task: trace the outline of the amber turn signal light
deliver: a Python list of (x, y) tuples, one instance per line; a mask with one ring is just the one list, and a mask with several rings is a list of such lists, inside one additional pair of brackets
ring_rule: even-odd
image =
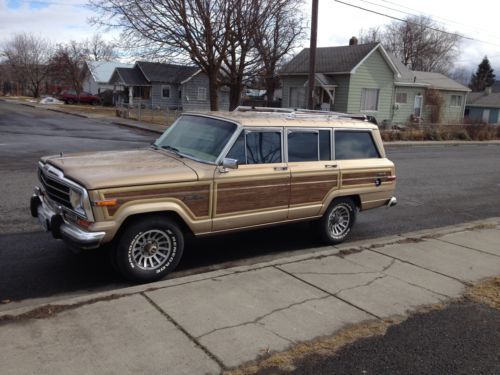
[(100, 207), (104, 207), (115, 206), (117, 203), (117, 199), (110, 199), (108, 200), (95, 201), (94, 204), (94, 205)]

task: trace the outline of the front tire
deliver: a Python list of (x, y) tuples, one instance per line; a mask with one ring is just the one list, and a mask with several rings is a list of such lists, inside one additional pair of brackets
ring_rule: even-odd
[(352, 199), (348, 198), (338, 198), (332, 202), (319, 223), (321, 234), (324, 241), (329, 244), (338, 244), (343, 242), (349, 235), (356, 219), (356, 214), (357, 208)]
[(151, 282), (161, 279), (176, 268), (182, 256), (184, 247), (184, 236), (176, 223), (168, 218), (158, 217), (150, 217), (148, 218), (140, 219), (126, 227), (118, 239), (115, 251), (116, 260), (116, 264), (119, 271), (126, 279), (135, 282)]

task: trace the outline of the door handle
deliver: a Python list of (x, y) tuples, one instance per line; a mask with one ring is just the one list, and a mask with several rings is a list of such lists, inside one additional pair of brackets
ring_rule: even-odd
[(284, 171), (288, 170), (288, 167), (287, 166), (284, 166), (280, 167), (274, 167), (274, 170), (277, 171)]
[(337, 168), (338, 165), (336, 164), (325, 164), (325, 168)]

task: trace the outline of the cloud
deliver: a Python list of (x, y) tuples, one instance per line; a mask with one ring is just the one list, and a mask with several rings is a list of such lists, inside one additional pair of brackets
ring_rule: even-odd
[[(31, 33), (46, 38), (55, 43), (60, 43), (72, 40), (81, 40), (90, 37), (96, 30), (87, 23), (88, 18), (94, 15), (94, 12), (85, 5), (85, 0), (43, 0), (38, 1), (18, 0), (0, 0), (0, 45), (11, 38), (14, 34), (23, 33)], [(106, 39), (112, 39), (118, 33), (106, 33), (102, 36)]]

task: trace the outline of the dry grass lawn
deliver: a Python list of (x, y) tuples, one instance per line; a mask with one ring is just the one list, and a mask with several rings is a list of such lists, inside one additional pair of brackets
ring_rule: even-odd
[[(257, 360), (243, 365), (237, 368), (228, 370), (222, 373), (225, 375), (247, 375), (254, 374), (263, 370), (276, 368), (286, 371), (293, 371), (295, 362), (304, 358), (312, 354), (328, 356), (332, 355), (344, 346), (361, 339), (379, 335), (384, 335), (390, 325), (399, 324), (408, 317), (395, 317), (381, 321), (371, 321), (353, 325), (342, 330), (331, 336), (318, 338), (308, 342), (300, 343), (283, 352), (275, 353), (264, 352)], [(475, 302), (486, 304), (496, 309), (500, 309), (500, 275), (483, 281), (469, 288), (464, 297)], [(437, 305), (424, 307), (415, 313), (423, 313), (438, 309), (442, 309), (446, 306), (442, 304), (435, 304)]]

